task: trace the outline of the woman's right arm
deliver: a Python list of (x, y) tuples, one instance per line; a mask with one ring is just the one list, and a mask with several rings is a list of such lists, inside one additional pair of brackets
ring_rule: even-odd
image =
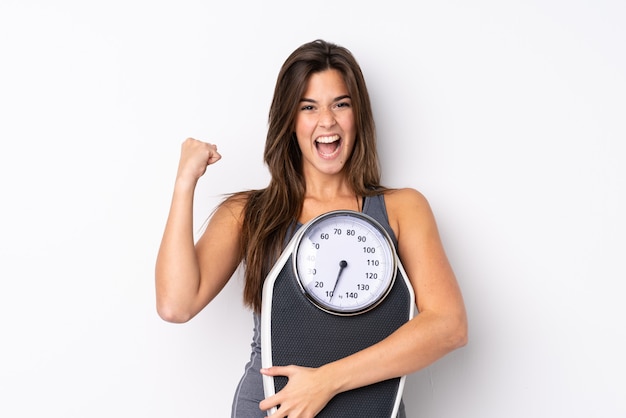
[(216, 162), (221, 158), (215, 145), (189, 138), (182, 143), (181, 155), (169, 213), (156, 262), (155, 277), (157, 312), (165, 321), (180, 323), (188, 321), (203, 309), (224, 287), (236, 269), (241, 259), (239, 247), (240, 221), (243, 205), (240, 201), (232, 199), (223, 202), (211, 217), (201, 238), (194, 245), (193, 222), (193, 204), (195, 187), (199, 179), (205, 172), (208, 166)]

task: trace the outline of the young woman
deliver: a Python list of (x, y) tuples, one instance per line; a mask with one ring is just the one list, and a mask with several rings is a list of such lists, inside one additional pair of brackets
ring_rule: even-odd
[[(198, 180), (220, 157), (216, 145), (189, 138), (183, 142), (171, 206), (156, 264), (157, 313), (168, 322), (187, 322), (203, 309), (223, 288), (241, 262), (245, 265), (244, 301), (253, 311), (255, 322), (252, 354), (233, 400), (233, 418), (265, 417), (267, 410), (279, 406), (271, 417), (312, 418), (338, 393), (414, 372), (427, 366), (467, 342), (467, 321), (462, 295), (443, 248), (432, 212), (425, 197), (413, 188), (391, 189), (381, 186), (374, 122), (366, 84), (356, 60), (346, 48), (320, 40), (301, 45), (288, 57), (279, 73), (270, 110), (264, 158), (272, 177), (265, 189), (234, 193), (218, 206), (199, 241), (194, 244), (192, 218), (194, 191)], [(338, 209), (362, 211), (376, 218), (391, 234), (399, 256), (414, 290), (419, 314), (381, 342), (347, 357), (318, 368), (307, 368), (293, 365), (261, 369), (260, 325), (261, 291), (265, 277), (297, 227), (321, 214)], [(262, 374), (288, 377), (288, 385), (274, 395), (264, 400)], [(399, 416), (406, 416), (402, 407)]]

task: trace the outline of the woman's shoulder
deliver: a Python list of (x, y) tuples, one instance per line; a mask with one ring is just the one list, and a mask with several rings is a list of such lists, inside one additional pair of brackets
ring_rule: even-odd
[(390, 224), (395, 230), (400, 230), (402, 225), (415, 225), (415, 223), (421, 224), (431, 219), (432, 215), (430, 204), (424, 195), (415, 188), (404, 188), (388, 189), (384, 194), (385, 204)]
[(245, 209), (252, 193), (252, 191), (242, 191), (227, 195), (218, 206), (216, 209), (216, 213), (230, 213), (240, 224), (242, 221), (245, 213)]
[(388, 189), (383, 192), (386, 205), (388, 208), (396, 209), (400, 209), (408, 206), (428, 204), (426, 197), (419, 191), (413, 188), (406, 187), (404, 188), (398, 188)]
[(241, 222), (246, 218), (252, 216), (265, 208), (265, 203), (268, 199), (267, 188), (263, 189), (251, 189), (232, 193), (227, 195), (219, 205), (216, 211), (228, 211)]

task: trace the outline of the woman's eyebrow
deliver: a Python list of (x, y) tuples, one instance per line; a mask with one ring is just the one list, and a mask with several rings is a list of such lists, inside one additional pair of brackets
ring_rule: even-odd
[[(351, 96), (346, 94), (346, 95), (339, 96), (333, 99), (333, 102), (335, 102), (343, 100), (347, 98), (347, 99), (351, 99)], [(306, 102), (313, 103), (317, 103), (317, 101), (313, 99), (304, 97), (300, 99), (300, 102)]]

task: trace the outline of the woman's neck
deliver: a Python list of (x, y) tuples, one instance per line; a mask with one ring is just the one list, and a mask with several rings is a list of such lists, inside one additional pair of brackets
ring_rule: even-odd
[(351, 189), (331, 189), (316, 190), (316, 193), (310, 193), (309, 189), (305, 193), (305, 197), (303, 203), (301, 212), (298, 220), (302, 223), (304, 223), (317, 216), (324, 213), (335, 210), (351, 210), (360, 211), (362, 208), (362, 201), (361, 196), (357, 196)]

